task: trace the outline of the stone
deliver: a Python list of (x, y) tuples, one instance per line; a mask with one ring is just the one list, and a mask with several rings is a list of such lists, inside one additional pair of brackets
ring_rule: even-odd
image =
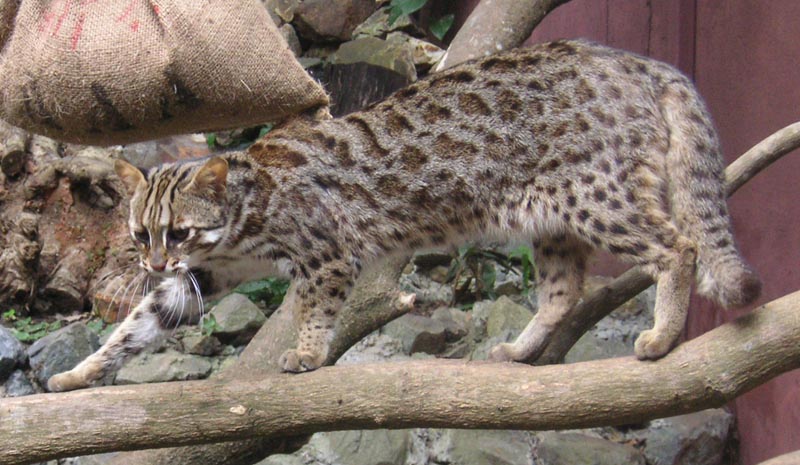
[(419, 429), (413, 431), (411, 453), (405, 465), (426, 465), (432, 463), (439, 463), (453, 465), (493, 465), (497, 464), (512, 465), (529, 465), (532, 445), (532, 437), (531, 433), (524, 431), (462, 430), (452, 429)]
[(401, 275), (399, 282), (400, 289), (407, 292), (416, 294), (415, 301), (419, 307), (424, 304), (449, 304), (453, 299), (453, 286), (449, 284), (442, 284), (435, 281), (426, 275), (414, 272), (414, 273)]
[(414, 33), (418, 35), (422, 34), (418, 27), (414, 24), (409, 15), (402, 15), (396, 19), (394, 23), (389, 24), (389, 7), (382, 7), (376, 11), (354, 29), (352, 36), (355, 39), (368, 36), (371, 37), (384, 38), (389, 32), (396, 31), (406, 31)]
[(306, 462), (299, 457), (295, 455), (289, 454), (274, 454), (269, 456), (260, 462), (255, 465), (305, 465)]
[(0, 382), (5, 381), (12, 373), (15, 367), (22, 365), (26, 359), (25, 349), (22, 343), (6, 328), (0, 326)]
[(417, 75), (411, 51), (404, 44), (393, 43), (373, 37), (366, 37), (343, 43), (338, 50), (330, 56), (330, 62), (337, 65), (350, 64), (362, 62), (385, 68), (407, 77), (410, 82), (416, 81)]
[(405, 353), (410, 354), (421, 352), (432, 354), (440, 353), (445, 347), (446, 342), (445, 325), (440, 321), (431, 318), (413, 314), (406, 314), (401, 317), (385, 325), (382, 331), (385, 334), (399, 340), (402, 344)]
[(389, 360), (407, 360), (408, 356), (404, 352), (402, 342), (384, 334), (372, 333), (361, 340), (345, 352), (335, 364), (342, 365), (375, 362), (379, 362)]
[(46, 386), (46, 382), (52, 375), (70, 370), (87, 357), (96, 351), (99, 347), (98, 336), (83, 323), (78, 322), (69, 325), (42, 338), (29, 347), (27, 351), (31, 367), (37, 380), (41, 386)]
[(566, 355), (564, 359), (565, 363), (570, 363), (626, 356), (634, 354), (633, 346), (626, 343), (619, 339), (604, 339), (600, 337), (593, 331), (587, 331), (575, 344)]
[(391, 44), (398, 44), (408, 49), (411, 53), (412, 61), (419, 71), (430, 69), (440, 61), (446, 52), (439, 47), (429, 42), (411, 36), (403, 32), (392, 32), (386, 38), (387, 42)]
[(201, 379), (207, 377), (211, 371), (211, 363), (207, 358), (195, 355), (183, 354), (171, 349), (169, 349), (161, 353), (142, 353), (132, 358), (118, 371), (115, 381), (118, 385)]
[(607, 440), (578, 433), (544, 432), (537, 434), (539, 441), (535, 453), (538, 458), (537, 464), (546, 465), (646, 465), (645, 458), (641, 452), (629, 445), (615, 443)]
[(294, 24), (300, 36), (314, 42), (329, 41), (339, 42), (351, 39), (355, 28), (374, 13), (378, 6), (374, 0), (305, 0), (294, 9)]
[(215, 317), (217, 328), (212, 332), (222, 343), (237, 345), (243, 345), (249, 342), (266, 320), (263, 311), (246, 297), (240, 294), (233, 293), (223, 298), (209, 313)]
[(223, 348), (221, 342), (215, 337), (211, 335), (201, 333), (200, 331), (193, 329), (187, 329), (180, 332), (180, 339), (183, 352), (196, 355), (210, 356), (219, 354)]
[(716, 465), (721, 464), (724, 456), (725, 450), (734, 421), (734, 416), (730, 413), (723, 409), (710, 409), (689, 414), (651, 421), (649, 429), (643, 432), (642, 436), (646, 438), (644, 453), (650, 465)]
[(8, 378), (3, 386), (7, 397), (16, 397), (30, 395), (36, 393), (36, 389), (22, 370), (14, 370)]
[(114, 458), (119, 454), (115, 452), (109, 453), (75, 457), (65, 459), (58, 461), (59, 465), (103, 465), (111, 463)]
[(441, 322), (444, 326), (445, 338), (447, 342), (454, 342), (460, 340), (468, 334), (470, 327), (470, 314), (457, 308), (447, 307), (440, 307), (434, 311), (431, 317), (434, 320)]
[(372, 430), (370, 431), (345, 431), (326, 433), (331, 450), (338, 459), (338, 463), (352, 465), (401, 464), (405, 463), (409, 442), (409, 430)]
[(516, 303), (507, 296), (501, 296), (488, 308), (488, 317), (486, 321), (486, 330), (489, 337), (499, 336), (503, 332), (509, 330), (516, 336), (524, 329), (533, 316), (533, 313), (528, 308)]

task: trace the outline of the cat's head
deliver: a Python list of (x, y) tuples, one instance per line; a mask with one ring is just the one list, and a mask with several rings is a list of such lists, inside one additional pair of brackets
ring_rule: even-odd
[(222, 238), (226, 222), (227, 202), (226, 195), (228, 163), (219, 156), (203, 161), (163, 165), (148, 171), (143, 171), (124, 161), (118, 159), (115, 164), (116, 173), (127, 188), (130, 199), (129, 227), (131, 236), (139, 249), (142, 267), (151, 273), (160, 274), (185, 271), (201, 262), (204, 255), (216, 246)]

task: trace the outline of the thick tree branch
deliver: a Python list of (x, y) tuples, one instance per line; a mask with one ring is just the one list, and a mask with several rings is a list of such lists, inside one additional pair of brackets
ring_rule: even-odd
[(763, 462), (761, 462), (757, 465), (795, 465), (800, 463), (800, 451), (796, 451), (775, 457)]
[(3, 399), (0, 405), (0, 462), (6, 464), (30, 463), (64, 456), (123, 449), (232, 440), (255, 436), (277, 437), (317, 431), (351, 429), (429, 427), (543, 429), (576, 428), (636, 422), (718, 406), (777, 375), (800, 366), (800, 292), (795, 292), (684, 344), (657, 362), (643, 362), (629, 357), (555, 366), (532, 367), (520, 364), (436, 360), (334, 367), (299, 375), (282, 374), (231, 381), (211, 380), (131, 386), (116, 386), (64, 393)]
[[(592, 292), (570, 311), (564, 321), (567, 323), (556, 329), (548, 346), (538, 359), (529, 361), (538, 365), (560, 363), (571, 348), (583, 334), (604, 317), (620, 305), (640, 293), (653, 283), (652, 279), (635, 268), (626, 272), (609, 284)], [(728, 196), (732, 195), (735, 191), (776, 160), (800, 147), (800, 121), (777, 131), (753, 147), (728, 166), (725, 172), (725, 188)]]
[(557, 7), (568, 2), (570, 0), (482, 0), (474, 9), (463, 26), (455, 36), (442, 60), (436, 67), (434, 71), (440, 71), (470, 59), (517, 47), (529, 37), (536, 25), (540, 23), (548, 13)]

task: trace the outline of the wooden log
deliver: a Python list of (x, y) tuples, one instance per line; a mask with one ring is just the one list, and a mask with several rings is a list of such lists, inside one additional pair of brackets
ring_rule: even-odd
[(0, 464), (22, 464), (75, 455), (125, 449), (193, 444), (254, 437), (277, 437), (330, 430), (427, 427), (545, 430), (634, 423), (719, 406), (773, 377), (800, 366), (800, 290), (775, 301), (680, 346), (659, 361), (641, 361), (628, 357), (556, 366), (533, 367), (522, 364), (432, 360), (329, 367), (298, 375), (278, 374), (264, 377), (107, 387), (57, 394), (0, 399)]

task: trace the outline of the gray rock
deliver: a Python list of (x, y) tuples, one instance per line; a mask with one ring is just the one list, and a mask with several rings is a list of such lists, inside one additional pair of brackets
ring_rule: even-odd
[(299, 457), (295, 455), (291, 454), (274, 454), (259, 462), (255, 465), (304, 465), (306, 462)]
[(110, 463), (117, 454), (116, 452), (108, 453), (68, 458), (58, 463), (61, 465), (104, 465)]
[(0, 326), (0, 382), (5, 381), (16, 367), (25, 363), (26, 356), (25, 349), (22, 343), (6, 328)]
[(439, 47), (431, 43), (411, 36), (403, 32), (391, 32), (386, 39), (388, 43), (395, 43), (407, 48), (411, 54), (413, 63), (420, 69), (429, 69), (439, 62), (444, 55), (445, 51)]
[(485, 339), (480, 341), (475, 344), (469, 357), (472, 360), (486, 360), (491, 349), (498, 344), (508, 342), (513, 342), (516, 337), (515, 331), (507, 330), (497, 336)]
[(305, 0), (296, 7), (294, 14), (294, 23), (300, 35), (313, 41), (342, 41), (351, 39), (354, 29), (374, 12), (378, 6), (374, 0)]
[(52, 375), (72, 369), (80, 362), (99, 348), (98, 336), (82, 323), (74, 323), (40, 339), (28, 348), (28, 354), (30, 361), (30, 365), (40, 385), (46, 386), (46, 382)]
[(405, 463), (410, 439), (408, 430), (374, 430), (370, 431), (344, 431), (327, 433), (330, 447), (340, 464), (355, 465), (392, 465)]
[(212, 333), (224, 343), (238, 345), (246, 344), (251, 339), (266, 320), (262, 310), (243, 295), (234, 293), (223, 298), (210, 312), (214, 317), (218, 328)]
[(646, 433), (646, 441), (644, 452), (650, 465), (718, 465), (722, 463), (725, 448), (734, 420), (733, 415), (723, 409), (710, 409), (690, 414), (652, 421)]
[(397, 43), (392, 43), (373, 37), (366, 37), (343, 43), (335, 53), (329, 57), (332, 64), (347, 64), (363, 62), (388, 69), (406, 77), (411, 81), (416, 81), (417, 75), (412, 54), (408, 47)]
[(506, 296), (501, 296), (498, 300), (491, 304), (488, 310), (488, 317), (486, 321), (486, 329), (488, 337), (495, 337), (506, 331), (511, 331), (512, 333), (519, 334), (533, 317), (533, 313), (528, 308), (516, 303)]
[(401, 275), (399, 282), (399, 287), (406, 292), (415, 293), (417, 304), (447, 304), (453, 301), (453, 286), (449, 284), (444, 284), (437, 282), (428, 276), (416, 272), (414, 273)]
[(340, 365), (375, 362), (389, 360), (408, 359), (408, 356), (404, 353), (402, 343), (398, 340), (384, 334), (373, 333), (364, 338), (352, 347), (340, 357), (336, 364)]
[(383, 328), (382, 332), (387, 335), (401, 341), (405, 353), (410, 354), (418, 352), (422, 352), (430, 354), (436, 354), (444, 350), (446, 342), (446, 327), (441, 321), (431, 318), (413, 314), (407, 314), (389, 323)]
[(211, 335), (207, 335), (195, 330), (184, 332), (180, 339), (183, 348), (183, 352), (196, 355), (209, 356), (219, 354), (223, 348), (218, 338)]
[(470, 327), (471, 314), (456, 308), (448, 307), (442, 307), (435, 310), (431, 316), (431, 318), (440, 322), (444, 325), (446, 338), (447, 342), (453, 342), (463, 338), (468, 334)]
[(539, 442), (535, 452), (541, 465), (645, 465), (645, 458), (640, 451), (628, 445), (619, 444), (603, 439), (576, 433), (543, 432), (537, 435)]
[(572, 363), (576, 362), (594, 360), (633, 355), (634, 351), (632, 346), (618, 339), (613, 339), (607, 340), (600, 337), (593, 331), (587, 331), (575, 344), (570, 350), (565, 357), (565, 363)]
[(532, 435), (524, 431), (461, 430), (448, 429), (444, 430), (432, 429), (421, 429), (413, 431), (411, 454), (405, 464), (410, 465), (426, 465), (432, 463), (446, 463), (452, 465), (493, 465), (497, 464), (512, 465), (529, 465), (532, 445)]
[(36, 393), (36, 389), (28, 379), (22, 370), (15, 370), (4, 384), (5, 394), (9, 397), (16, 397), (30, 395)]
[(134, 357), (119, 370), (114, 383), (119, 385), (199, 379), (207, 377), (211, 371), (211, 363), (206, 357), (185, 354), (169, 349), (161, 353), (143, 353)]
[(389, 25), (389, 7), (383, 7), (376, 11), (354, 29), (352, 35), (354, 39), (368, 36), (381, 38), (385, 37), (388, 32), (403, 30), (413, 31), (418, 30), (408, 15), (402, 15), (393, 23)]

